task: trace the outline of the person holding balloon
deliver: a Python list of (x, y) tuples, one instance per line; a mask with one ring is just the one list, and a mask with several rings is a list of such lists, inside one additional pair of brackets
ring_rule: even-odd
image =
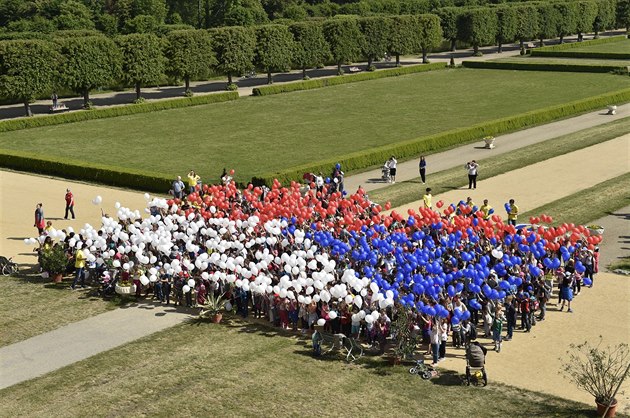
[(506, 209), (508, 216), (508, 224), (511, 225), (516, 226), (517, 221), (519, 212), (519, 208), (518, 207), (515, 203), (515, 199), (510, 199), (508, 204), (506, 204)]

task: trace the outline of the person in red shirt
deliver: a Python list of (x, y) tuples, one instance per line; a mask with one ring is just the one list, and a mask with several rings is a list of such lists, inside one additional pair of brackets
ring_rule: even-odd
[(66, 206), (64, 219), (68, 219), (68, 213), (72, 214), (72, 219), (75, 219), (74, 206), (74, 197), (70, 189), (67, 189), (67, 191), (65, 197)]

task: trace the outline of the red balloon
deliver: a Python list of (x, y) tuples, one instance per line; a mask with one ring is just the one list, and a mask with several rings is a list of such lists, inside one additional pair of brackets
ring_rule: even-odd
[(445, 203), (441, 200), (439, 200), (436, 204), (437, 208), (442, 208), (444, 204)]

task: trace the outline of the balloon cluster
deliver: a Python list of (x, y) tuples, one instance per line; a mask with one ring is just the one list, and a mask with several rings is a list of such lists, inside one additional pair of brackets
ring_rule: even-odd
[[(233, 182), (222, 185), (205, 185), (182, 200), (153, 198), (146, 194), (148, 217), (115, 203), (116, 218), (104, 216), (99, 230), (87, 224), (67, 244), (84, 248), (88, 261), (124, 271), (136, 270), (142, 285), (149, 285), (163, 275), (191, 277), (183, 288), (186, 293), (195, 286), (195, 280), (232, 285), (248, 292), (275, 295), (302, 303), (341, 301), (358, 309), (354, 318), (370, 322), (378, 320), (380, 311), (396, 303), (431, 316), (446, 317), (450, 313), (437, 301), (466, 292), (470, 306), (479, 310), (483, 299), (499, 300), (557, 267), (580, 248), (595, 246), (602, 238), (590, 235), (587, 228), (570, 224), (551, 227), (552, 217), (531, 218), (532, 224), (521, 229), (507, 224), (496, 214), (489, 218), (477, 209), (460, 202), (439, 211), (422, 208), (408, 211), (406, 217), (395, 211), (385, 215), (379, 205), (370, 201), (361, 189), (347, 197), (340, 193), (294, 183), (284, 188), (276, 179), (271, 188), (249, 186), (240, 191)], [(456, 312), (453, 321), (465, 321), (470, 312)], [(52, 237), (66, 239), (62, 231), (52, 231)], [(577, 271), (585, 267), (578, 262), (574, 265)]]

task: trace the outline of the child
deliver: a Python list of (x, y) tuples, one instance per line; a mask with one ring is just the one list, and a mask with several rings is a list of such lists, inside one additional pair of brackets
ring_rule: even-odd
[(492, 325), (492, 338), (495, 345), (495, 351), (499, 354), (501, 350), (501, 346), (502, 338), (501, 336), (504, 318), (503, 317), (503, 313), (500, 305), (496, 310), (493, 318)]
[(321, 355), (321, 342), (323, 338), (320, 333), (317, 329), (313, 332), (312, 337), (313, 351), (313, 355), (317, 357)]

